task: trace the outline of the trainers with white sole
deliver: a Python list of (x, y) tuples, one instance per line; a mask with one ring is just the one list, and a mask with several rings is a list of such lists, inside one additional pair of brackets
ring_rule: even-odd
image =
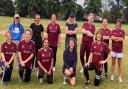
[(111, 75), (111, 79), (113, 82), (114, 78), (114, 75)]
[(123, 82), (121, 77), (119, 77), (119, 82), (122, 83)]
[(84, 69), (83, 71), (83, 68), (81, 68), (80, 73), (83, 73)]
[(55, 69), (55, 67), (52, 68), (53, 72), (57, 71)]

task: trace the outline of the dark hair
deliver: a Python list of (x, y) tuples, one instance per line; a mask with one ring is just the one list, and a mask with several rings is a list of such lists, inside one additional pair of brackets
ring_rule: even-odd
[(73, 50), (77, 49), (76, 48), (75, 46), (76, 42), (74, 38), (69, 38), (68, 43), (68, 48), (69, 50), (69, 45), (70, 41), (73, 41), (74, 42), (74, 46)]
[(100, 34), (101, 34), (101, 41), (103, 41), (103, 34), (99, 31), (98, 31), (95, 36), (95, 40), (97, 41), (97, 35)]
[(119, 22), (122, 26), (122, 21), (119, 19), (117, 19), (115, 23), (116, 24)]

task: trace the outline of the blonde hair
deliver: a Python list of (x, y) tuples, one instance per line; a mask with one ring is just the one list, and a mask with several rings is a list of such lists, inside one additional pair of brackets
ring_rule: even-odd
[[(67, 21), (68, 24), (70, 24), (70, 21), (71, 17), (69, 17)], [(76, 18), (74, 16), (74, 25), (76, 22)]]

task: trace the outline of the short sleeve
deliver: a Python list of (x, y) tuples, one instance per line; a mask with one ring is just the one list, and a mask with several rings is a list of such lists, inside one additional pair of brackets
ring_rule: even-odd
[(61, 34), (61, 31), (59, 23), (58, 26), (58, 34)]
[(42, 24), (40, 25), (41, 27), (41, 32), (45, 31), (44, 30), (44, 28)]
[(32, 46), (31, 52), (34, 54), (35, 52), (35, 43), (33, 41)]
[(92, 52), (94, 52), (94, 43), (93, 43), (90, 50)]
[(22, 44), (21, 40), (18, 45), (18, 51), (21, 52), (21, 51), (22, 47), (21, 49)]
[(109, 53), (110, 51), (110, 49), (106, 43), (104, 43), (104, 49), (105, 53)]
[(1, 46), (1, 52), (4, 53), (5, 51), (5, 49), (3, 48), (5, 48), (3, 43)]

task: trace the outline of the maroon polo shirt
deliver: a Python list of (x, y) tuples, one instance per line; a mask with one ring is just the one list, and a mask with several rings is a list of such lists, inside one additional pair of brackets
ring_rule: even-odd
[[(119, 53), (122, 53), (123, 49), (123, 41), (119, 42), (115, 42), (117, 41), (112, 40), (112, 51)], [(123, 37), (124, 38), (125, 37), (125, 33), (124, 30), (118, 29), (114, 29), (113, 31), (112, 29), (111, 35), (117, 37)]]
[(56, 24), (49, 23), (51, 24), (48, 24), (47, 28), (48, 38), (49, 46), (56, 47), (57, 47), (59, 35), (61, 32), (59, 24), (55, 23)]
[(106, 43), (102, 42), (99, 44), (96, 42), (92, 44), (91, 51), (93, 54), (93, 56), (92, 61), (98, 70), (101, 70), (102, 66), (102, 65), (98, 63), (104, 59), (104, 53), (109, 53), (110, 51), (110, 50), (107, 45)]
[[(27, 42), (25, 40), (21, 40), (23, 41), (20, 41), (18, 47), (18, 51), (21, 52), (21, 57), (23, 61), (27, 60), (28, 57), (33, 53), (34, 55), (35, 49), (35, 45), (34, 41), (30, 40), (31, 41)], [(32, 59), (28, 61), (25, 65), (26, 68), (30, 68), (32, 65)]]
[[(111, 34), (110, 29), (106, 28), (107, 29), (101, 28), (99, 31), (101, 32), (103, 36), (109, 36), (110, 38)], [(107, 40), (103, 40), (108, 46), (109, 44), (109, 39)]]
[(53, 50), (50, 48), (46, 49), (48, 50), (46, 52), (42, 47), (38, 52), (38, 61), (40, 61), (43, 67), (48, 71), (50, 70), (51, 66), (51, 64), (53, 56)]
[[(11, 43), (11, 44), (6, 43), (8, 42), (3, 42), (1, 48), (1, 52), (4, 53), (5, 58), (6, 62), (9, 62), (14, 52), (15, 54), (17, 49), (16, 47), (16, 44), (12, 42)], [(12, 67), (13, 62), (10, 64)]]
[[(88, 31), (90, 31), (93, 35), (95, 32), (95, 25), (91, 24), (92, 23), (85, 22), (82, 27), (83, 28)], [(90, 37), (85, 34), (83, 34), (82, 42), (83, 40), (83, 42), (88, 44), (92, 44), (93, 40), (93, 37)]]

